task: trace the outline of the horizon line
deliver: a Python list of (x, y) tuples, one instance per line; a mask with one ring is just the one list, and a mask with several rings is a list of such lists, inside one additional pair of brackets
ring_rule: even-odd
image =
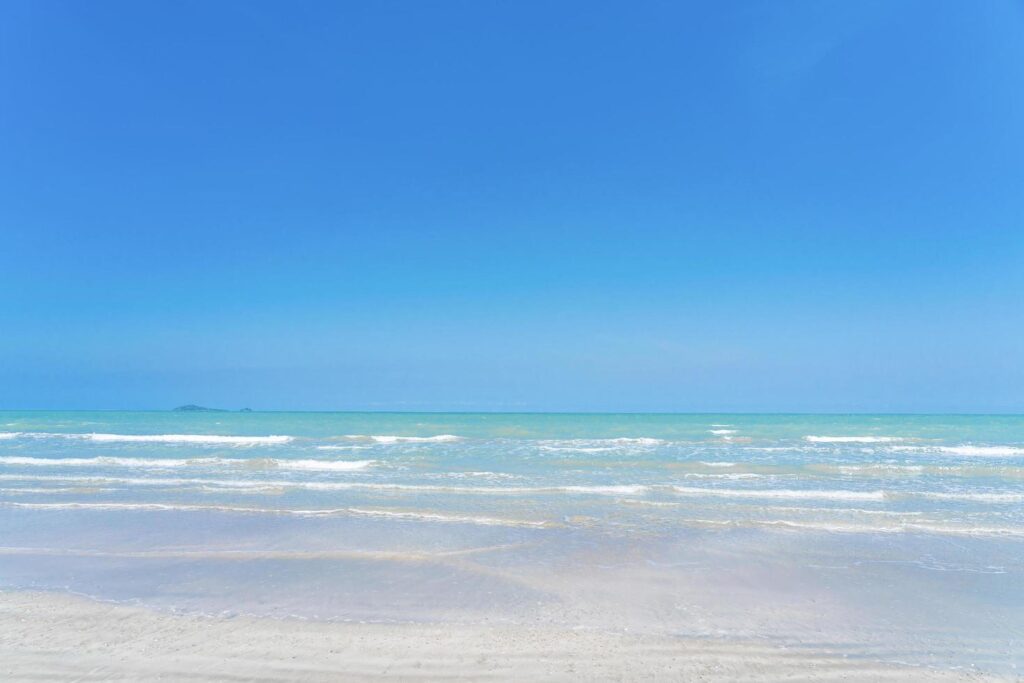
[(814, 411), (731, 411), (727, 410), (671, 411), (559, 410), (449, 410), (337, 409), (230, 409), (210, 408), (182, 411), (175, 408), (158, 409), (118, 408), (0, 408), (0, 413), (11, 412), (54, 412), (73, 413), (77, 412), (142, 413), (266, 413), (289, 414), (299, 413), (312, 414), (373, 414), (412, 415), (416, 414), (451, 415), (478, 415), (482, 414), (501, 415), (664, 415), (685, 416), (708, 415), (740, 415), (763, 416), (798, 415), (809, 416), (954, 416), (993, 417), (1024, 417), (1024, 412), (922, 411), (874, 411), (852, 410)]

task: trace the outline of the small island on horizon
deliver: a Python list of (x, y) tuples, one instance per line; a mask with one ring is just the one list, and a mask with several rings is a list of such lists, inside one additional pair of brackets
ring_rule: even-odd
[[(173, 409), (172, 412), (232, 412), (232, 411), (225, 409), (205, 407), (193, 404), (186, 404)], [(252, 412), (251, 408), (242, 408), (237, 412)]]

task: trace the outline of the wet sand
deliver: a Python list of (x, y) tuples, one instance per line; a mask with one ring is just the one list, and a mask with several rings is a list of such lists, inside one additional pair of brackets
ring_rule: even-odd
[(70, 680), (316, 681), (388, 679), (465, 680), (622, 680), (775, 681), (779, 680), (852, 681), (868, 680), (945, 681), (1002, 680), (991, 676), (965, 671), (937, 670), (881, 663), (749, 642), (693, 639), (523, 626), (476, 626), (453, 624), (366, 624), (242, 617), (226, 618), (171, 614), (54, 593), (0, 591), (0, 678), (6, 681)]

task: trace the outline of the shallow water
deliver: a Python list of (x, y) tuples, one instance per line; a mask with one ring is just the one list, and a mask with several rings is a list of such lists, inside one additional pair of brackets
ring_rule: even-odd
[(0, 412), (0, 587), (65, 590), (168, 609), (346, 620), (553, 623), (573, 627), (767, 640), (895, 661), (1013, 673), (1024, 652), (1024, 416), (658, 415)]

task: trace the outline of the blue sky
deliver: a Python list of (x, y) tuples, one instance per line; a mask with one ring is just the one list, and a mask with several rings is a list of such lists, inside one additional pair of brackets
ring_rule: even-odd
[(1024, 411), (1024, 4), (1007, 2), (252, 2), (94, 2), (7, 0), (0, 16), (0, 408), (165, 408), (188, 402), (263, 409), (785, 411)]

